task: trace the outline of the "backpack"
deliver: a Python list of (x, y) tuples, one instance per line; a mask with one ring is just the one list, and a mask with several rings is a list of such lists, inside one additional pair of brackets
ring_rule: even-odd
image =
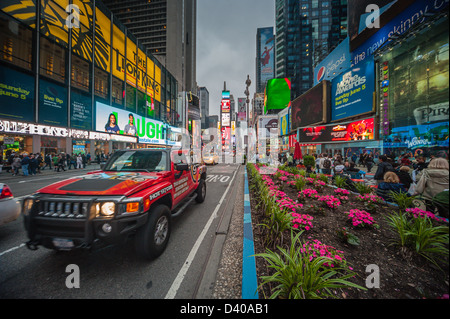
[(329, 159), (325, 159), (323, 163), (323, 167), (326, 169), (332, 168), (331, 167), (331, 161)]

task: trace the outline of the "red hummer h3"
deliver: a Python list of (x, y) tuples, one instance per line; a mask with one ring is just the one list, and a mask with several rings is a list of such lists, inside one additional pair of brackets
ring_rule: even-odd
[(170, 236), (172, 218), (182, 213), (187, 206), (194, 201), (201, 204), (206, 198), (206, 167), (200, 164), (192, 164), (188, 152), (174, 151), (167, 149), (128, 149), (115, 152), (101, 170), (52, 184), (39, 190), (24, 200), (23, 205), (24, 224), (29, 238), (26, 246), (35, 251), (40, 244), (49, 249), (66, 250), (92, 247), (94, 243), (102, 243), (110, 244), (122, 241), (130, 234), (135, 234), (135, 244), (137, 253), (147, 259), (153, 259), (159, 256), (166, 248)]

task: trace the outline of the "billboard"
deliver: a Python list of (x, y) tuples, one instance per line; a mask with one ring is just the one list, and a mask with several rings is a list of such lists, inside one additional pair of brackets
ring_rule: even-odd
[(221, 104), (221, 111), (224, 112), (230, 112), (230, 109), (231, 103), (229, 99), (222, 99)]
[(96, 102), (96, 131), (105, 132), (112, 134), (126, 135), (138, 137), (138, 143), (165, 145), (174, 145), (177, 140), (176, 133), (180, 131), (179, 129), (169, 126), (163, 122), (147, 118), (125, 110), (109, 106), (100, 102)]
[[(415, 25), (423, 23), (428, 18), (439, 12), (444, 11), (448, 6), (448, 1), (410, 0), (403, 0), (387, 5), (391, 5), (392, 10), (388, 10), (381, 16), (382, 20), (379, 28), (368, 29), (368, 35), (364, 35), (354, 43), (350, 43), (351, 48), (352, 62), (354, 66), (371, 56), (380, 48), (384, 46), (391, 41), (390, 37), (402, 35)], [(353, 0), (353, 2), (359, 2), (359, 0)], [(373, 4), (372, 0), (368, 1)], [(349, 0), (349, 8), (351, 7)], [(392, 1), (386, 1), (390, 3)]]
[(373, 103), (373, 93), (375, 89), (375, 66), (373, 56), (365, 62), (347, 70), (332, 80), (331, 91), (331, 121), (334, 121), (343, 119), (372, 111), (374, 106)]
[(272, 79), (268, 81), (266, 87), (265, 91), (264, 104), (264, 114), (267, 114), (268, 111), (274, 109), (283, 109), (289, 106), (291, 101), (291, 82), (289, 78), (285, 78), (283, 79)]
[(20, 121), (27, 121), (31, 122), (34, 121), (34, 98), (35, 94), (34, 83), (34, 77), (8, 68), (0, 67), (0, 117), (11, 118)]
[(287, 108), (283, 110), (278, 113), (279, 133), (280, 136), (284, 136), (289, 134), (290, 130), (290, 107)]
[(370, 118), (363, 120), (357, 121), (345, 124), (323, 126), (319, 126), (304, 128), (299, 130), (299, 143), (305, 143), (334, 142), (342, 141), (348, 142), (353, 141), (372, 140), (375, 138), (374, 123), (374, 118)]
[(231, 123), (230, 122), (231, 118), (230, 120), (230, 113), (222, 113), (221, 124), (222, 127), (229, 127)]
[(278, 128), (278, 115), (273, 115), (271, 116), (259, 116), (258, 119), (257, 125), (258, 130), (258, 134), (263, 134), (264, 129), (265, 131), (266, 137), (269, 138), (271, 132), (277, 134)]
[(347, 37), (323, 60), (315, 67), (314, 72), (314, 85), (316, 85), (322, 81), (322, 80), (326, 80), (330, 81), (345, 70), (351, 67), (351, 56), (349, 48), (349, 38)]
[(259, 64), (261, 80), (261, 84), (265, 83), (269, 80), (274, 78), (274, 44), (275, 44), (273, 31), (273, 27), (269, 27), (267, 28), (260, 28), (258, 29), (260, 37), (259, 38), (259, 47), (260, 51)]
[(322, 81), (299, 97), (292, 102), (291, 111), (291, 131), (301, 127), (323, 123), (327, 121), (329, 101), (329, 92), (330, 82), (326, 81)]
[(68, 115), (67, 104), (68, 99), (67, 94), (67, 89), (63, 86), (55, 83), (40, 79), (39, 86), (39, 123), (44, 124), (58, 126), (67, 127), (68, 123), (67, 122)]

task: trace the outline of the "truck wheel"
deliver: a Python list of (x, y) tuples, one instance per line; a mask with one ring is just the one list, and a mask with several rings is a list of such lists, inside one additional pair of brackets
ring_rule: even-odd
[(196, 191), (197, 193), (196, 202), (199, 203), (203, 203), (206, 197), (206, 183), (204, 179), (200, 179), (199, 184)]
[(171, 231), (171, 218), (170, 209), (165, 205), (159, 205), (149, 211), (149, 218), (146, 224), (142, 228), (138, 230), (135, 240), (135, 244), (138, 255), (145, 259), (151, 260), (156, 258), (163, 253), (168, 243)]

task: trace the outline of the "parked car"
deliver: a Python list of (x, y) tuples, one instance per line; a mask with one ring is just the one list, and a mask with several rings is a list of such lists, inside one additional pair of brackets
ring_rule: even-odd
[(20, 203), (15, 199), (11, 190), (6, 184), (0, 182), (0, 225), (2, 225), (13, 221), (17, 219), (20, 214), (21, 208)]

